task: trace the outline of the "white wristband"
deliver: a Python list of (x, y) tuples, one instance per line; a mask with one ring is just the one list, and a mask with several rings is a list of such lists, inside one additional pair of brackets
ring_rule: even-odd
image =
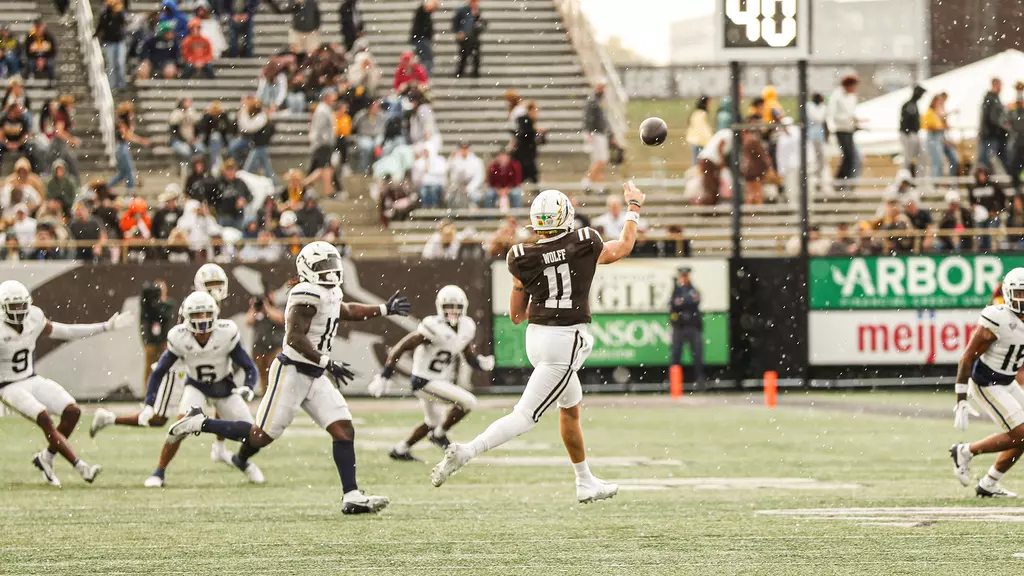
[(631, 221), (639, 224), (640, 216), (638, 212), (626, 211), (624, 219), (627, 221)]
[(962, 383), (955, 383), (955, 394), (966, 394), (968, 391), (968, 384)]
[(330, 358), (327, 354), (322, 354), (317, 364), (320, 368), (325, 368), (328, 364), (330, 362)]
[(388, 315), (388, 311), (387, 304), (383, 303), (379, 305), (380, 309), (380, 316), (386, 316)]

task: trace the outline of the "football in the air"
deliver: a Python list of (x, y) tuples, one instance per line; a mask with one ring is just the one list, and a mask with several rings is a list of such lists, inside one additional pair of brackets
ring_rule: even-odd
[(661, 118), (655, 117), (650, 117), (643, 121), (640, 127), (640, 138), (643, 144), (650, 146), (659, 146), (665, 142), (667, 137), (667, 124)]

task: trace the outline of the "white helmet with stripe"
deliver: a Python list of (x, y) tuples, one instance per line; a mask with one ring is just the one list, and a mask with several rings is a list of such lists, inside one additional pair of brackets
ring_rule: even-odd
[(1011, 310), (1019, 314), (1024, 314), (1024, 268), (1014, 268), (1006, 274), (1002, 282), (1001, 288), (1004, 302)]
[(0, 283), (0, 305), (4, 322), (17, 326), (23, 324), (29, 313), (32, 303), (32, 299), (29, 290), (20, 282), (13, 280), (9, 280)]
[(438, 293), (436, 299), (436, 307), (437, 315), (453, 326), (457, 326), (460, 319), (465, 314), (468, 307), (468, 298), (464, 291), (459, 287), (454, 285), (446, 285)]
[(198, 291), (209, 293), (214, 299), (218, 303), (222, 302), (228, 296), (228, 277), (223, 269), (219, 265), (212, 263), (207, 263), (200, 267), (194, 278), (194, 289)]
[(531, 204), (530, 215), (530, 226), (536, 232), (553, 231), (567, 231), (573, 228), (575, 220), (574, 209), (568, 197), (561, 191), (551, 189), (540, 192)]
[(181, 305), (181, 312), (188, 330), (193, 333), (204, 334), (212, 331), (219, 316), (219, 307), (212, 294), (204, 291), (196, 291), (187, 296)]
[(314, 241), (303, 247), (296, 258), (297, 273), (302, 281), (324, 286), (333, 287), (341, 286), (343, 279), (343, 270), (341, 257), (339, 252), (332, 244), (322, 241)]

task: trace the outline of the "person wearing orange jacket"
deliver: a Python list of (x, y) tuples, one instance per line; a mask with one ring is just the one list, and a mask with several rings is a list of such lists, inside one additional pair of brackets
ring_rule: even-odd
[(131, 201), (127, 210), (122, 216), (119, 224), (123, 237), (127, 239), (134, 238), (148, 239), (152, 237), (152, 223), (148, 211), (148, 207), (146, 201), (140, 198), (136, 198)]
[(181, 56), (184, 66), (182, 73), (182, 78), (191, 78), (197, 76), (211, 79), (215, 77), (212, 63), (214, 56), (212, 45), (208, 39), (201, 34), (201, 21), (195, 17), (188, 25), (188, 33), (181, 45)]

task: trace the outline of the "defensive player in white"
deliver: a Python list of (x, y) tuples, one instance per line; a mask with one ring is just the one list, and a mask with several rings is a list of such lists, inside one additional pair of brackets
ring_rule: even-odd
[(508, 254), (507, 263), (514, 280), (510, 299), (510, 316), (514, 324), (531, 321), (526, 333), (527, 355), (534, 368), (521, 398), (511, 413), (494, 422), (481, 434), (468, 444), (451, 443), (446, 450), (444, 458), (431, 472), (432, 485), (439, 486), (473, 458), (532, 429), (550, 407), (558, 404), (561, 436), (575, 471), (577, 500), (586, 503), (613, 497), (617, 492), (617, 485), (603, 482), (592, 474), (587, 463), (580, 421), (581, 386), (577, 373), (590, 353), (593, 343), (587, 325), (590, 321), (589, 292), (597, 265), (617, 262), (633, 250), (644, 194), (630, 182), (624, 186), (624, 197), (628, 207), (625, 224), (618, 240), (604, 242), (596, 231), (586, 228), (574, 231), (574, 210), (568, 198), (556, 189), (540, 192), (530, 207), (531, 226), (541, 238), (535, 243), (514, 245)]
[[(395, 366), (403, 354), (413, 350), (413, 363), (411, 381), (412, 392), (420, 401), (424, 415), (424, 422), (412, 431), (409, 437), (391, 449), (389, 458), (402, 461), (422, 461), (410, 453), (410, 447), (425, 437), (443, 449), (450, 444), (446, 433), (476, 406), (476, 397), (470, 392), (454, 383), (455, 361), (462, 354), (471, 368), (488, 371), (494, 368), (494, 356), (479, 356), (475, 348), (476, 323), (466, 315), (468, 299), (464, 291), (456, 285), (447, 285), (439, 291), (436, 298), (436, 315), (424, 318), (416, 331), (409, 334), (390, 350), (382, 371), (370, 384), (369, 392), (377, 398), (388, 392)], [(447, 406), (452, 406), (445, 416), (444, 411)]]
[[(242, 346), (238, 327), (233, 321), (219, 318), (219, 308), (213, 297), (205, 292), (193, 292), (183, 302), (181, 309), (183, 321), (168, 332), (167, 348), (158, 361), (149, 379), (144, 411), (152, 412), (160, 385), (169, 371), (180, 361), (184, 366), (186, 377), (179, 410), (183, 418), (200, 410), (200, 406), (213, 403), (217, 411), (247, 431), (252, 419), (247, 403), (252, 400), (258, 372), (254, 362)], [(163, 447), (157, 469), (143, 484), (147, 487), (163, 487), (165, 479), (165, 470), (177, 452), (183, 436), (170, 437)], [(251, 482), (261, 484), (264, 480), (262, 473), (253, 463), (243, 470)], [(238, 385), (234, 381), (233, 364), (241, 367), (246, 375), (244, 385)], [(209, 424), (216, 429), (216, 420)]]
[[(100, 430), (112, 425), (140, 427), (161, 427), (166, 424), (171, 414), (178, 409), (187, 378), (184, 364), (178, 361), (164, 376), (156, 393), (156, 398), (152, 406), (144, 406), (142, 411), (135, 414), (120, 416), (108, 410), (100, 408), (95, 411), (89, 435), (94, 438)], [(194, 276), (193, 283), (194, 291), (210, 293), (219, 307), (227, 297), (229, 289), (229, 279), (223, 268), (214, 263), (206, 263), (200, 267)], [(231, 452), (226, 448), (223, 437), (218, 437), (213, 444), (211, 451), (211, 460), (218, 461), (231, 465)], [(182, 313), (179, 308), (179, 324), (184, 322)], [(179, 419), (183, 413), (178, 413)]]
[(169, 440), (198, 432), (218, 433), (228, 438), (242, 441), (241, 450), (232, 458), (236, 466), (245, 471), (252, 463), (248, 460), (261, 449), (280, 437), (301, 408), (333, 438), (333, 456), (344, 491), (342, 512), (346, 514), (372, 513), (382, 509), (390, 502), (386, 497), (363, 495), (357, 487), (352, 417), (345, 399), (328, 376), (345, 385), (354, 375), (347, 364), (335, 362), (330, 356), (333, 340), (341, 320), (361, 320), (388, 315), (407, 315), (410, 307), (407, 299), (396, 293), (385, 303), (378, 305), (363, 305), (343, 302), (342, 282), (343, 276), (342, 260), (336, 248), (327, 242), (317, 241), (304, 246), (295, 259), (299, 280), (289, 293), (286, 309), (286, 332), (284, 349), (271, 365), (270, 386), (259, 407), (254, 424), (209, 419), (198, 409), (169, 428)]
[[(76, 456), (68, 441), (81, 415), (81, 411), (70, 394), (56, 382), (35, 374), (34, 353), (38, 337), (45, 336), (60, 340), (83, 339), (102, 332), (130, 327), (135, 320), (129, 315), (114, 314), (107, 322), (94, 324), (64, 324), (48, 320), (40, 309), (32, 304), (32, 298), (27, 288), (18, 281), (8, 280), (0, 284), (0, 306), (3, 322), (0, 326), (0, 401), (39, 426), (48, 442), (48, 447), (34, 456), (33, 463), (43, 474), (46, 481), (53, 486), (61, 486), (53, 467), (55, 454), (60, 453), (88, 483), (92, 483), (102, 468), (98, 465), (90, 465)], [(60, 415), (60, 424), (54, 425), (50, 415)]]
[(983, 497), (1016, 497), (1016, 494), (1001, 487), (999, 482), (1024, 452), (1024, 393), (1017, 375), (1024, 362), (1024, 268), (1016, 268), (1007, 273), (1002, 283), (1003, 304), (987, 306), (981, 313), (977, 330), (973, 333), (958, 365), (956, 391), (957, 399), (954, 424), (958, 431), (967, 431), (969, 414), (979, 415), (969, 406), (969, 398), (980, 404), (996, 424), (1006, 430), (973, 443), (955, 444), (950, 450), (956, 477), (966, 487), (971, 481), (969, 466), (973, 457), (979, 454), (999, 453), (995, 462), (977, 484), (976, 493)]

